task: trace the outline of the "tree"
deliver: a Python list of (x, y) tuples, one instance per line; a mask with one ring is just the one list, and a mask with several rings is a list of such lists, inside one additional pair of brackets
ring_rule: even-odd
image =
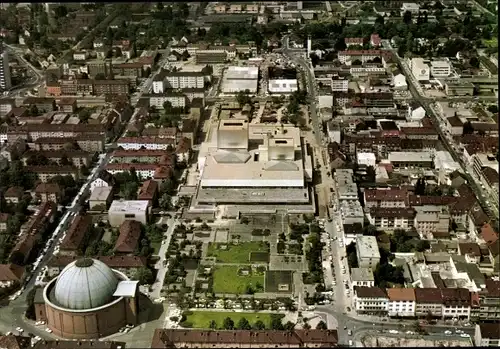
[(172, 197), (168, 194), (166, 193), (162, 195), (159, 201), (159, 205), (162, 209), (167, 210), (173, 209), (172, 208)]
[(295, 327), (295, 323), (294, 323), (290, 321), (286, 322), (284, 326), (284, 330), (289, 331), (293, 331)]
[(463, 135), (472, 134), (474, 131), (474, 129), (470, 121), (468, 121), (463, 124)]
[(432, 313), (433, 312), (429, 310), (426, 315), (426, 319), (429, 323), (433, 321), (434, 317)]
[(58, 19), (64, 17), (68, 14), (68, 11), (66, 7), (62, 5), (58, 6), (54, 9), (55, 18), (56, 17)]
[(420, 177), (417, 181), (415, 187), (415, 195), (425, 195), (426, 189), (426, 183), (424, 178), (422, 177)]
[(241, 330), (251, 330), (251, 326), (248, 320), (244, 317), (242, 317), (238, 322), (236, 329)]
[(412, 15), (410, 11), (405, 11), (405, 13), (403, 15), (403, 22), (408, 25), (412, 23)]
[(492, 113), (494, 114), (498, 113), (498, 106), (496, 105), (491, 105), (487, 107), (487, 110)]
[(29, 116), (33, 116), (31, 117), (37, 116), (39, 115), (39, 111), (36, 105), (34, 104), (33, 104), (29, 106), (28, 112)]
[(223, 322), (223, 328), (227, 330), (233, 330), (234, 328), (234, 322), (230, 317), (226, 317)]
[(249, 95), (249, 90), (244, 90), (246, 91), (238, 91), (238, 93), (236, 95), (236, 99), (241, 108), (242, 107), (247, 104), (251, 104), (251, 98)]
[(474, 56), (469, 59), (469, 64), (473, 67), (477, 69), (479, 69), (480, 65), (480, 61), (479, 61), (478, 57)]
[(164, 10), (164, 6), (162, 2), (158, 2), (156, 6), (158, 11), (162, 11)]
[(218, 328), (217, 324), (215, 320), (211, 320), (209, 323), (209, 328), (212, 329), (216, 329)]
[(368, 182), (375, 183), (376, 179), (376, 172), (373, 166), (368, 166), (366, 169), (366, 178)]
[(122, 187), (122, 193), (125, 199), (128, 200), (136, 200), (137, 196), (137, 192), (139, 188), (137, 182), (126, 182)]
[(303, 327), (304, 330), (308, 330), (311, 329), (311, 325), (309, 323), (305, 322), (302, 327)]
[(136, 273), (135, 271), (134, 279), (139, 281), (140, 286), (141, 285), (150, 284), (154, 281), (153, 273), (150, 269), (146, 267), (142, 267), (142, 268), (137, 269)]
[(283, 330), (282, 317), (282, 315), (278, 314), (272, 314), (271, 317), (271, 329), (274, 330)]
[(325, 322), (323, 321), (321, 321), (317, 324), (316, 329), (319, 330), (327, 330), (327, 326)]
[(258, 330), (263, 330), (265, 329), (265, 325), (263, 321), (259, 320), (255, 322), (253, 326), (253, 329)]

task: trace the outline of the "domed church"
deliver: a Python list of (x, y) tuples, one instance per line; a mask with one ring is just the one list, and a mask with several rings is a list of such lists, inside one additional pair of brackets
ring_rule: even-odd
[(57, 277), (50, 281), (43, 290), (43, 304), (35, 304), (36, 321), (45, 321), (54, 334), (60, 337), (70, 339), (93, 339), (107, 336), (117, 332), (121, 328), (128, 324), (136, 326), (139, 309), (138, 302), (138, 282), (129, 280), (125, 274), (110, 268), (102, 262), (94, 259), (84, 258), (73, 262), (66, 266)]

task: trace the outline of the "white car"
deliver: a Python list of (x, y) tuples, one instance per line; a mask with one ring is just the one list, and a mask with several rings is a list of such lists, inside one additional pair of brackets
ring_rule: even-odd
[(443, 332), (445, 333), (443, 334), (447, 335), (451, 335), (453, 333), (451, 331), (447, 330)]
[(45, 331), (49, 333), (50, 333), (54, 332), (49, 328), (46, 328)]
[(17, 331), (21, 333), (25, 332), (23, 331), (25, 330), (20, 327), (17, 327), (16, 330)]
[(400, 333), (396, 330), (389, 330), (389, 333), (392, 334), (397, 334)]
[(470, 338), (470, 335), (465, 333), (462, 333), (460, 336), (464, 338)]

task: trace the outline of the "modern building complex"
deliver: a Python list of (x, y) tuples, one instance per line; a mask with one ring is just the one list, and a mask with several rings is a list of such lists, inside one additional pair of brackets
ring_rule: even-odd
[(423, 62), (425, 61), (421, 58), (415, 58), (411, 59), (411, 70), (413, 75), (417, 81), (428, 81), (430, 78), (430, 70), (428, 65)]
[(200, 184), (197, 197), (197, 204), (212, 205), (222, 204), (255, 205), (259, 204), (261, 209), (267, 205), (283, 204), (309, 206), (311, 200), (307, 183), (312, 177), (312, 161), (306, 146), (302, 144), (299, 128), (287, 125), (250, 124), (244, 119), (220, 120), (217, 126), (212, 129), (207, 141), (202, 144), (198, 158), (198, 167), (200, 175)]
[(35, 303), (35, 309), (37, 321), (46, 321), (48, 326), (57, 336), (68, 339), (94, 339), (104, 337), (114, 333), (128, 324), (135, 325), (137, 321), (138, 308), (138, 282), (129, 280), (127, 276), (119, 271), (110, 269), (106, 264), (97, 260), (85, 258), (72, 262), (62, 270), (58, 277), (49, 282), (43, 290), (43, 302)]

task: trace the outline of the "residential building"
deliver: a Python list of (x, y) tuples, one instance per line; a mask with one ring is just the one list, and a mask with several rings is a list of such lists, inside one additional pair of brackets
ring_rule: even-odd
[(480, 305), (479, 319), (488, 321), (500, 321), (500, 281), (496, 281), (491, 279), (485, 281), (486, 286), (484, 291), (480, 292), (479, 291)]
[(86, 246), (86, 244), (90, 241), (93, 225), (93, 221), (92, 216), (80, 213), (75, 216), (66, 233), (66, 235), (60, 246), (60, 254), (64, 256), (77, 256), (81, 255), (84, 251), (83, 250)]
[(415, 314), (418, 317), (425, 317), (429, 316), (429, 314), (433, 317), (438, 318), (442, 318), (443, 303), (442, 294), (440, 289), (436, 288), (415, 288), (415, 299), (416, 303)]
[(396, 168), (432, 168), (433, 164), (433, 155), (429, 152), (390, 152), (388, 158), (389, 162)]
[[(25, 267), (21, 266), (11, 263), (7, 264), (0, 264), (0, 289), (5, 288), (12, 288), (21, 283), (25, 274)], [(2, 343), (0, 339), (0, 347), (2, 347)]]
[(130, 85), (128, 80), (122, 79), (124, 80), (93, 80), (93, 93), (98, 96), (103, 95), (127, 95), (130, 91)]
[(141, 163), (157, 163), (164, 162), (163, 158), (171, 159), (171, 165), (175, 164), (175, 157), (173, 153), (163, 150), (156, 149), (156, 150), (141, 149), (135, 150), (134, 149), (128, 150), (117, 149), (113, 152), (112, 156), (112, 160), (121, 163), (132, 163), (136, 162)]
[(368, 208), (372, 208), (376, 207), (385, 208), (403, 208), (407, 206), (407, 196), (408, 194), (406, 189), (394, 188), (390, 188), (388, 189), (365, 189), (364, 194), (363, 192), (365, 207)]
[(313, 329), (307, 330), (279, 331), (230, 330), (209, 331), (205, 330), (163, 329), (158, 329), (154, 332), (151, 348), (256, 348), (264, 348), (268, 347), (279, 348), (326, 347), (333, 347), (337, 346), (338, 340), (338, 335), (336, 330), (317, 330)]
[(363, 63), (373, 59), (382, 57), (382, 52), (379, 50), (348, 50), (346, 51), (340, 51), (338, 54), (338, 59), (342, 64), (351, 65), (354, 60), (359, 60)]
[(111, 163), (105, 166), (105, 170), (114, 175), (121, 172), (128, 172), (134, 169), (136, 173), (139, 178), (144, 179), (153, 178), (157, 169), (161, 165), (157, 164), (152, 164), (130, 163)]
[(56, 108), (56, 103), (54, 98), (36, 97), (28, 97), (23, 101), (23, 105), (28, 106), (36, 106), (37, 110), (41, 113), (49, 112), (54, 111), (58, 108)]
[(475, 329), (474, 342), (476, 347), (500, 347), (500, 322), (496, 322), (488, 323), (480, 323), (475, 325)]
[(146, 200), (150, 201), (152, 206), (155, 206), (158, 200), (159, 188), (159, 183), (153, 180), (148, 180), (146, 181), (145, 181), (140, 189), (138, 196), (138, 200)]
[(46, 158), (50, 161), (58, 164), (59, 165), (66, 165), (70, 163), (74, 166), (80, 168), (83, 166), (90, 167), (93, 155), (91, 153), (81, 150), (74, 150), (66, 151), (62, 150), (56, 151), (45, 151), (28, 151), (24, 153), (21, 159), (24, 165), (27, 166), (30, 159), (36, 157), (41, 157)]
[(19, 203), (24, 193), (24, 189), (21, 187), (10, 187), (4, 192), (4, 197), (7, 203), (15, 204)]
[(414, 317), (415, 315), (416, 301), (414, 288), (388, 288), (387, 293), (389, 301), (388, 308), (388, 315), (395, 317)]
[(11, 74), (9, 63), (9, 56), (8, 52), (4, 48), (4, 47), (3, 43), (0, 43), (0, 91), (7, 91), (12, 87)]
[(108, 211), (108, 220), (111, 226), (116, 227), (120, 226), (124, 221), (129, 220), (134, 220), (138, 221), (143, 224), (147, 224), (149, 219), (150, 211), (150, 206), (149, 201), (142, 200), (114, 200), (111, 205)]
[(364, 224), (364, 216), (363, 209), (359, 201), (360, 200), (339, 200), (339, 209), (341, 214), (342, 224), (353, 224), (358, 223), (362, 225)]
[(419, 206), (415, 208), (416, 212), (415, 219), (415, 227), (417, 231), (422, 239), (431, 239), (439, 236), (443, 234), (448, 237), (450, 222), (451, 218), (448, 211), (445, 207), (435, 206)]
[(351, 278), (351, 282), (352, 288), (359, 287), (373, 287), (375, 286), (374, 281), (374, 277), (373, 270), (369, 268), (351, 268), (350, 272)]
[(89, 206), (90, 210), (103, 210), (101, 211), (107, 210), (111, 203), (113, 198), (114, 191), (112, 186), (97, 186), (91, 191), (91, 195), (89, 199)]
[[(93, 258), (102, 262), (111, 268), (132, 276), (138, 269), (147, 267), (147, 261), (146, 257), (142, 257), (126, 255), (121, 256), (97, 256)], [(48, 267), (47, 275), (51, 278), (56, 277), (67, 265), (82, 257), (76, 256), (58, 255), (51, 258), (47, 265)]]
[(377, 314), (375, 315), (387, 314), (389, 307), (389, 301), (386, 290), (378, 287), (355, 287), (353, 300), (355, 309), (358, 314)]
[(115, 184), (115, 180), (112, 174), (105, 170), (101, 170), (98, 174), (97, 178), (92, 181), (90, 187), (91, 193), (95, 188), (100, 187), (113, 187)]
[(64, 176), (71, 175), (75, 180), (79, 178), (79, 173), (78, 169), (72, 166), (59, 166), (43, 165), (38, 166), (25, 166), (26, 171), (30, 172), (38, 176), (38, 177), (43, 183), (47, 183), (50, 179), (56, 176)]
[(11, 216), (10, 214), (6, 213), (0, 213), (0, 232), (5, 232), (7, 229), (7, 225), (8, 221)]
[(50, 201), (58, 204), (62, 197), (62, 190), (60, 186), (56, 183), (40, 183), (35, 189), (35, 194), (41, 201), (43, 203)]
[[(202, 72), (178, 71), (174, 72), (170, 72), (165, 74), (164, 83), (164, 89), (173, 89), (196, 88), (204, 88), (205, 84), (205, 74)], [(155, 92), (158, 93), (163, 93), (161, 92)]]
[(368, 214), (368, 219), (372, 225), (381, 230), (389, 230), (402, 229), (406, 230), (410, 229), (414, 227), (414, 223), (416, 212), (413, 208), (396, 207), (390, 208), (376, 207), (372, 207)]
[(61, 137), (41, 137), (36, 139), (34, 143), (36, 151), (58, 151), (62, 150), (66, 147), (73, 146), (74, 143), (83, 151), (93, 154), (97, 152), (103, 152), (105, 147), (105, 134), (82, 134), (71, 139), (68, 139), (73, 136)]
[(126, 220), (119, 226), (119, 234), (114, 248), (115, 254), (133, 254), (138, 249), (139, 245), (139, 241), (141, 237), (142, 226), (140, 222), (133, 220)]
[(364, 236), (356, 235), (356, 246), (357, 258), (359, 267), (370, 268), (374, 269), (380, 261), (380, 255), (378, 246), (377, 241), (375, 236)]
[(171, 139), (166, 138), (154, 137), (122, 137), (117, 141), (117, 146), (122, 148), (126, 150), (138, 150), (144, 148), (150, 150), (168, 150), (175, 145), (175, 141)]
[(469, 290), (464, 288), (445, 288), (441, 290), (443, 299), (443, 306), (442, 315), (444, 319), (449, 318), (466, 319), (470, 319), (471, 303), (471, 299)]

